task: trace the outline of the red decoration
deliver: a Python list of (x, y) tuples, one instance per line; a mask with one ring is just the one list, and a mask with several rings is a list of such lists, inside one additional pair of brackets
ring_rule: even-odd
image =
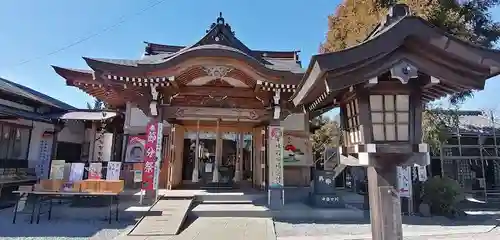
[(296, 147), (290, 144), (288, 145), (286, 145), (285, 149), (286, 151), (290, 151), (295, 152), (296, 151)]
[(156, 153), (157, 142), (158, 126), (157, 122), (152, 121), (148, 123), (146, 130), (146, 137), (144, 157), (144, 162), (142, 178), (142, 190), (153, 190), (154, 188), (153, 184), (154, 180), (155, 171)]

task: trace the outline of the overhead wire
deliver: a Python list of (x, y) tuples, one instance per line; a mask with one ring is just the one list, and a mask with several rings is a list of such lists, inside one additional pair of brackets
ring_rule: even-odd
[(102, 34), (110, 31), (124, 23), (132, 18), (136, 17), (157, 6), (167, 1), (165, 0), (158, 0), (147, 6), (141, 9), (140, 10), (129, 15), (125, 15), (121, 16), (117, 22), (109, 26), (103, 28), (89, 35), (83, 37), (71, 43), (54, 50), (45, 54), (29, 59), (20, 62), (9, 67), (16, 67), (38, 60), (45, 57), (51, 56), (71, 48), (89, 40)]

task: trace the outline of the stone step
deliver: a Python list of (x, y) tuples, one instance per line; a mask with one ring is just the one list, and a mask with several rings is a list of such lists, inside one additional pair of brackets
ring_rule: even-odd
[(250, 204), (219, 204), (200, 204), (192, 209), (191, 212), (194, 216), (199, 217), (252, 217), (258, 218), (267, 217), (272, 217), (271, 213), (267, 207)]
[(195, 201), (202, 202), (237, 202), (252, 202), (267, 198), (265, 194), (255, 193), (257, 194), (238, 192), (227, 192), (215, 193), (205, 192), (207, 193), (197, 194), (195, 197)]
[(333, 209), (329, 208), (313, 208), (301, 203), (297, 204), (287, 204), (279, 210), (271, 210), (266, 207), (253, 204), (200, 204), (191, 210), (192, 214), (198, 217), (240, 217), (269, 218), (269, 217), (281, 219), (298, 220), (354, 220), (363, 219), (365, 216), (364, 211), (354, 208), (337, 208)]

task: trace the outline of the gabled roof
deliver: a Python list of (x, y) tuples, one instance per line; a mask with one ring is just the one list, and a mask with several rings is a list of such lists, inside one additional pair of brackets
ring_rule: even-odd
[[(405, 4), (396, 4), (393, 8), (399, 10), (392, 13), (387, 21), (370, 34), (365, 41), (357, 45), (340, 51), (316, 55), (311, 58), (310, 64), (293, 98), (294, 103), (298, 105), (314, 101), (323, 93), (328, 91), (335, 91), (365, 82), (389, 70), (394, 66), (404, 61), (410, 63), (426, 74), (437, 78), (450, 85), (455, 85), (462, 89), (482, 89), (486, 79), (496, 75), (500, 72), (500, 51), (482, 48), (461, 40), (434, 26), (420, 17), (401, 14), (401, 9), (408, 9)], [(445, 95), (454, 92), (441, 92)]]
[(292, 78), (297, 82), (303, 72), (298, 56), (298, 51), (274, 51), (252, 50), (241, 42), (235, 35), (230, 26), (220, 15), (216, 21), (202, 38), (192, 45), (186, 46), (166, 45), (146, 42), (145, 52), (143, 58), (138, 60), (92, 58), (84, 57), (84, 59), (92, 70), (119, 74), (117, 73), (139, 76), (141, 76), (150, 71), (156, 70), (160, 68), (165, 69), (193, 57), (227, 57), (241, 60), (251, 64), (255, 68), (273, 75)]
[(3, 78), (0, 78), (0, 91), (18, 96), (34, 102), (63, 110), (67, 110), (76, 109), (76, 108), (72, 106), (61, 101), (39, 92), (27, 87), (11, 81), (7, 80)]

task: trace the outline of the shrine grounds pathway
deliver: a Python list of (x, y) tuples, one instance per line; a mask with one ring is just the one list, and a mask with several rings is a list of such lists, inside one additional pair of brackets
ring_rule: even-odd
[[(12, 208), (0, 210), (0, 239), (85, 239), (108, 240), (114, 239), (133, 240), (155, 239), (172, 240), (215, 240), (232, 239), (251, 240), (257, 239), (270, 240), (319, 240), (336, 239), (341, 240), (370, 239), (371, 228), (368, 219), (357, 221), (308, 221), (272, 220), (268, 218), (202, 217), (197, 218), (189, 217), (179, 235), (173, 236), (135, 237), (126, 236), (143, 213), (135, 200), (134, 202), (121, 204), (121, 210), (120, 222), (109, 224), (103, 219), (107, 214), (107, 208), (73, 208), (63, 205), (56, 207), (52, 220), (47, 222), (47, 216), (42, 216), (40, 224), (29, 224), (29, 216), (20, 216), (17, 224), (12, 224)], [(454, 220), (436, 217), (431, 218), (409, 217), (404, 217), (404, 239), (413, 240), (439, 240), (443, 239), (472, 240), (500, 239), (499, 214), (475, 216), (464, 219)]]
[[(471, 216), (465, 218), (452, 220), (442, 217), (434, 217), (428, 218), (409, 216), (403, 217), (403, 231), (404, 239), (411, 240), (436, 240), (440, 239), (473, 240), (500, 239), (500, 215), (494, 214), (489, 215)], [(325, 240), (329, 239), (348, 240), (371, 239), (371, 228), (368, 218), (361, 222), (359, 221), (354, 222), (344, 221), (328, 222), (314, 221), (297, 221), (275, 220), (274, 224), (277, 237), (278, 240)]]

